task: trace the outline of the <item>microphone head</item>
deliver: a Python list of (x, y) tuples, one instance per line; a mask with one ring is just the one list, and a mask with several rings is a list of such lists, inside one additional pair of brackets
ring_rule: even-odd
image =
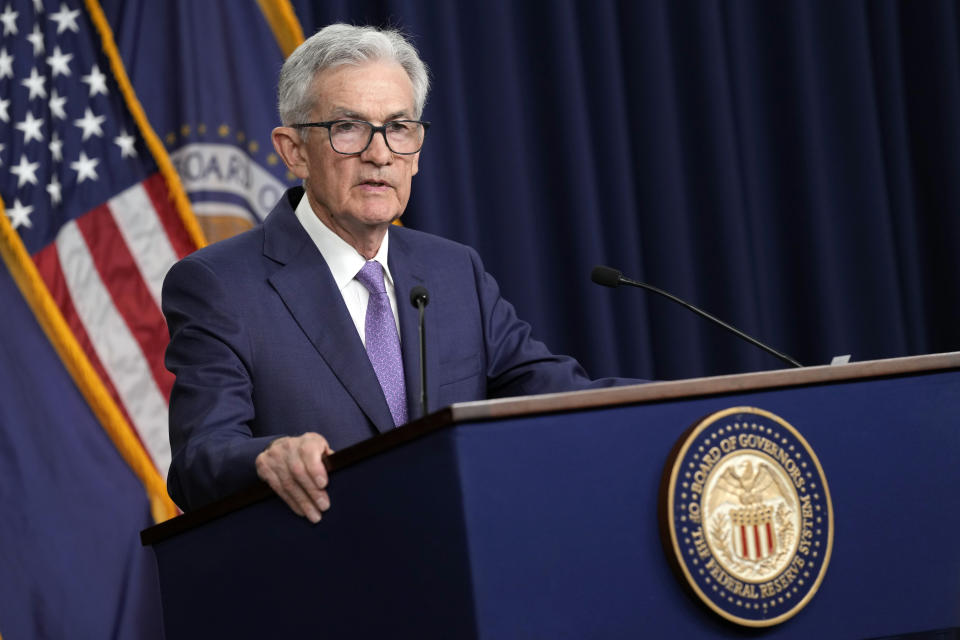
[(425, 307), (429, 301), (429, 295), (425, 287), (419, 285), (412, 288), (410, 294), (410, 302), (415, 308), (419, 308), (421, 304)]
[(594, 283), (609, 287), (617, 287), (621, 282), (622, 274), (619, 270), (606, 266), (599, 265), (594, 267), (591, 273), (591, 278)]

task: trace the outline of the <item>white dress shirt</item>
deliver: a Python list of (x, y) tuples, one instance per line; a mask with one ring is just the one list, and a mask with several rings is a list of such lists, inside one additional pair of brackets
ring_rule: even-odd
[[(309, 203), (305, 194), (301, 199), (295, 211), (298, 220), (311, 238), (330, 269), (361, 339), (365, 343), (365, 318), (370, 292), (355, 277), (367, 260), (345, 241), (330, 229), (317, 217)], [(394, 283), (388, 264), (389, 232), (384, 235), (382, 243), (374, 259), (383, 266), (385, 285), (399, 336), (399, 328), (397, 306)]]

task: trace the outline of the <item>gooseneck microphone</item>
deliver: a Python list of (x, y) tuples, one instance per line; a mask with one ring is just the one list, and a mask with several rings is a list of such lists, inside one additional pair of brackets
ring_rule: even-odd
[(795, 367), (804, 366), (789, 356), (770, 347), (710, 314), (675, 296), (649, 284), (625, 278), (619, 270), (605, 266), (597, 266), (592, 270), (591, 278), (594, 283), (613, 288), (624, 284), (644, 289), (659, 294), (726, 329), (746, 341), (758, 347), (788, 364)]
[(424, 319), (425, 309), (429, 301), (429, 295), (425, 287), (419, 285), (412, 288), (410, 294), (410, 302), (419, 312), (418, 327), (420, 354), (420, 378), (421, 392), (420, 397), (421, 413), (421, 417), (427, 415), (428, 408), (427, 391), (426, 366), (425, 325)]

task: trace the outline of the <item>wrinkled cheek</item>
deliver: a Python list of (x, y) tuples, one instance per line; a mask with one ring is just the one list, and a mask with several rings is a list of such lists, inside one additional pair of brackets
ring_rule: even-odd
[(405, 208), (408, 202), (410, 194), (409, 190), (404, 191), (395, 193), (399, 208), (401, 211)]

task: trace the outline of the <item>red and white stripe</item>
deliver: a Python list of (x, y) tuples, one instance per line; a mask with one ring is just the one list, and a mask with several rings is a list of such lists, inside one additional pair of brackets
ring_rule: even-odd
[(167, 408), (173, 377), (163, 366), (163, 356), (168, 340), (167, 328), (160, 309), (160, 292), (164, 276), (172, 265), (195, 248), (170, 200), (166, 186), (159, 174), (154, 175), (116, 195), (107, 202), (61, 228), (55, 241), (33, 256), (41, 275), (73, 332), (107, 389), (118, 404), (162, 476), (166, 476), (170, 461)]
[(776, 546), (771, 522), (767, 522), (756, 525), (747, 525), (736, 527), (734, 533), (734, 544), (737, 555), (745, 559), (755, 560), (765, 558), (773, 554)]

